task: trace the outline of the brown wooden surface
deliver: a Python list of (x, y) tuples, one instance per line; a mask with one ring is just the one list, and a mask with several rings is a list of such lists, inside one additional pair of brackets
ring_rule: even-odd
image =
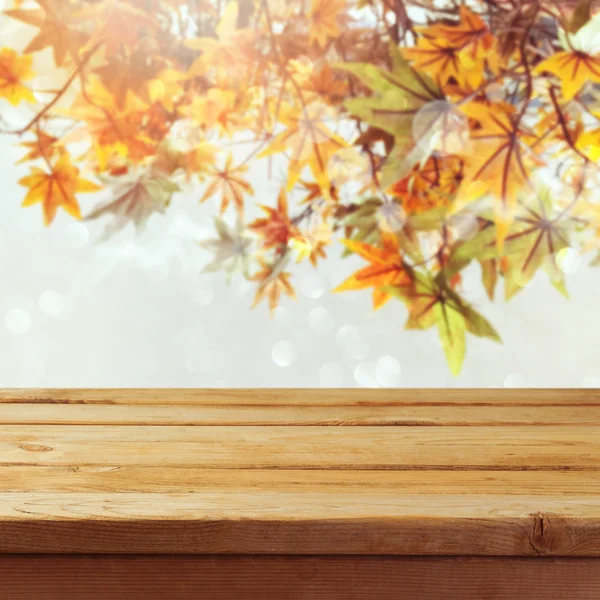
[(225, 554), (577, 556), (600, 556), (600, 392), (593, 390), (6, 390), (0, 391), (0, 552)]
[(267, 599), (288, 600), (530, 600), (597, 600), (600, 596), (600, 559), (435, 558), (379, 557), (183, 556), (179, 557), (157, 556), (124, 557), (120, 556), (0, 556), (0, 597), (4, 600), (196, 600), (203, 598), (210, 600), (263, 600)]

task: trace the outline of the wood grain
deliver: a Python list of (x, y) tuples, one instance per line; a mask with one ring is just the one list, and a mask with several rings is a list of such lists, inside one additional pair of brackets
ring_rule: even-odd
[(0, 390), (0, 553), (182, 554), (443, 555), (600, 557), (600, 392), (591, 390), (121, 390)]
[(144, 556), (134, 557), (112, 556), (0, 556), (0, 597), (10, 600), (121, 600), (196, 600), (201, 597), (216, 600), (248, 599), (311, 600), (389, 600), (400, 598), (415, 600), (513, 600), (523, 598), (551, 600), (596, 600), (600, 595), (600, 559), (519, 559), (372, 557), (318, 557), (250, 556)]
[(406, 404), (387, 405), (313, 406), (308, 411), (306, 406), (282, 404), (278, 406), (206, 405), (165, 405), (14, 403), (0, 403), (0, 425), (157, 425), (178, 425), (201, 426), (217, 425), (240, 426), (309, 426), (314, 425), (333, 426), (471, 426), (480, 425), (497, 427), (515, 425), (554, 426), (600, 424), (600, 405), (553, 406), (541, 405), (526, 406), (488, 405), (475, 405), (447, 404), (438, 406)]
[(60, 389), (0, 389), (0, 403), (24, 403), (45, 404), (49, 403), (82, 404), (130, 404), (175, 406), (184, 405), (231, 405), (255, 407), (260, 406), (342, 406), (401, 405), (436, 406), (454, 404), (476, 406), (494, 406), (498, 405), (515, 406), (570, 406), (585, 405), (600, 406), (600, 391), (592, 389), (512, 389), (496, 388), (474, 389), (254, 389), (194, 389), (186, 388), (156, 389), (122, 388), (74, 389), (64, 388)]
[(123, 466), (114, 465), (69, 467), (38, 466), (16, 466), (0, 468), (0, 492), (92, 492), (189, 493), (197, 491), (219, 491), (226, 495), (235, 490), (246, 493), (265, 491), (296, 493), (307, 497), (325, 489), (329, 495), (361, 495), (366, 491), (409, 494), (459, 495), (474, 494), (482, 496), (490, 495), (529, 496), (534, 501), (537, 496), (584, 498), (588, 496), (600, 496), (600, 473), (594, 471), (416, 470), (315, 470), (206, 469), (199, 467)]
[(529, 426), (500, 428), (483, 426), (463, 427), (332, 427), (290, 426), (286, 427), (186, 426), (49, 426), (29, 425), (24, 427), (0, 425), (0, 465), (48, 465), (91, 466), (95, 465), (200, 466), (205, 468), (262, 469), (296, 468), (301, 469), (429, 469), (592, 470), (600, 469), (600, 434), (597, 426), (567, 426), (556, 428)]
[(319, 493), (301, 495), (284, 492), (156, 494), (105, 493), (0, 493), (0, 552), (102, 553), (331, 554), (458, 555), (463, 554), (499, 556), (600, 556), (600, 498), (575, 499), (544, 496), (533, 500), (502, 495), (416, 495), (393, 493), (369, 493), (331, 496), (324, 490)]

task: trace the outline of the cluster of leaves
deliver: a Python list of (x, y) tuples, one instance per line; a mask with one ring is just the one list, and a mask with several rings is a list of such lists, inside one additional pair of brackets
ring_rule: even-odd
[[(265, 299), (273, 310), (285, 295), (294, 297), (292, 264), (306, 260), (317, 268), (337, 234), (346, 255), (356, 255), (368, 263), (340, 284), (337, 291), (372, 289), (375, 310), (394, 297), (404, 303), (408, 312), (407, 328), (437, 328), (452, 372), (458, 373), (464, 360), (466, 333), (499, 341), (498, 333), (468, 300), (465, 272), (474, 262), (481, 268), (481, 285), (491, 300), (501, 279), (507, 300), (528, 284), (540, 269), (565, 296), (564, 263), (570, 257), (599, 249), (598, 163), (600, 155), (600, 21), (588, 0), (381, 0), (15, 0), (2, 17), (22, 25), (23, 48), (0, 48), (0, 132), (18, 137), (31, 172), (19, 181), (27, 189), (23, 205), (41, 204), (44, 223), (50, 225), (60, 207), (75, 218), (108, 218), (108, 235), (131, 223), (141, 227), (153, 212), (165, 212), (174, 194), (198, 184), (205, 187), (197, 200), (217, 199), (216, 238), (199, 243), (214, 254), (208, 268), (257, 282), (255, 304)], [(247, 219), (254, 197), (249, 168), (274, 157), (287, 171), (273, 199), (261, 201), (262, 217)], [(81, 215), (79, 194), (107, 189), (113, 198)], [(35, 66), (39, 56), (52, 56), (54, 83), (42, 86)]]

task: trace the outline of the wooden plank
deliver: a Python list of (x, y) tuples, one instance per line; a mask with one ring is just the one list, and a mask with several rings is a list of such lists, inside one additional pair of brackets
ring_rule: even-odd
[(131, 492), (182, 493), (207, 490), (219, 491), (225, 496), (233, 491), (248, 493), (263, 490), (311, 495), (326, 490), (331, 496), (344, 495), (362, 495), (365, 490), (390, 493), (451, 495), (472, 494), (482, 495), (545, 496), (584, 498), (588, 496), (600, 496), (600, 474), (595, 471), (452, 471), (410, 470), (406, 471), (362, 470), (283, 470), (205, 469), (193, 467), (125, 466), (108, 465), (96, 467), (14, 466), (0, 468), (0, 492)]
[(589, 405), (568, 407), (563, 405), (555, 406), (538, 405), (530, 406), (488, 406), (451, 404), (439, 406), (396, 405), (388, 406), (312, 406), (308, 411), (306, 406), (288, 405), (275, 406), (195, 405), (170, 405), (36, 404), (0, 404), (0, 425), (30, 425), (34, 424), (67, 425), (173, 425), (285, 426), (289, 425), (308, 426), (312, 425), (379, 426), (470, 426), (479, 425), (492, 426), (533, 425), (537, 426), (600, 425), (600, 406)]
[(471, 555), (508, 556), (600, 556), (600, 497), (567, 498), (563, 496), (455, 495), (414, 494), (366, 491), (362, 494), (331, 495), (324, 489), (318, 493), (305, 494), (271, 491), (243, 492), (145, 493), (0, 493), (0, 553), (80, 553), (257, 554)]
[(449, 404), (527, 406), (545, 405), (554, 406), (600, 405), (600, 390), (586, 389), (506, 389), (499, 388), (473, 389), (290, 389), (124, 389), (117, 388), (97, 389), (67, 389), (0, 389), (0, 403), (49, 403), (170, 405), (236, 405), (259, 406), (283, 405), (316, 406), (361, 405), (405, 405), (436, 406)]
[(521, 559), (374, 557), (207, 556), (157, 557), (89, 556), (74, 557), (58, 556), (2, 556), (0, 560), (0, 597), (10, 600), (113, 600), (123, 598), (131, 600), (196, 600), (203, 597), (212, 600), (252, 599), (303, 600), (383, 600), (402, 598), (413, 600), (518, 600), (542, 598), (546, 600), (596, 600), (600, 595), (600, 559)]
[(28, 426), (24, 428), (5, 425), (0, 427), (0, 465), (52, 465), (91, 466), (96, 465), (199, 466), (207, 468), (261, 469), (274, 468), (329, 469), (407, 469), (598, 470), (600, 466), (600, 438), (598, 426), (539, 427), (531, 426), (498, 428), (481, 426), (465, 427), (303, 427), (167, 426), (159, 427), (137, 426)]

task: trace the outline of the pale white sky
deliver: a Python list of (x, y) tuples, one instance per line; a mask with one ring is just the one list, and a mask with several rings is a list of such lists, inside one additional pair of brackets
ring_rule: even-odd
[[(82, 224), (60, 212), (53, 227), (43, 228), (40, 207), (19, 208), (25, 191), (15, 183), (28, 169), (13, 164), (22, 154), (12, 139), (0, 138), (0, 177), (2, 192), (0, 217), (0, 386), (300, 386), (304, 387), (377, 385), (390, 386), (600, 386), (600, 319), (598, 311), (600, 269), (574, 265), (567, 281), (572, 298), (569, 302), (550, 287), (543, 274), (508, 304), (500, 300), (490, 305), (479, 285), (470, 285), (478, 276), (477, 266), (469, 272), (466, 286), (472, 300), (500, 332), (505, 345), (469, 337), (464, 371), (457, 379), (449, 374), (435, 331), (403, 331), (406, 309), (394, 300), (374, 314), (369, 291), (333, 294), (329, 291), (363, 263), (355, 257), (341, 261), (339, 244), (328, 251), (331, 258), (316, 271), (307, 263), (294, 267), (298, 301), (286, 299), (271, 320), (265, 305), (250, 311), (254, 287), (241, 279), (226, 287), (224, 276), (199, 274), (208, 257), (194, 242), (213, 235), (212, 216), (217, 213), (215, 203), (198, 206), (199, 189), (190, 189), (177, 197), (165, 216), (152, 217), (146, 231), (137, 237), (130, 229), (106, 244), (97, 244), (103, 223)], [(272, 203), (277, 191), (276, 183), (268, 181), (265, 161), (254, 166), (250, 176), (258, 202)], [(84, 214), (99, 200), (86, 195), (80, 197)], [(3, 42), (15, 31), (0, 20)]]

